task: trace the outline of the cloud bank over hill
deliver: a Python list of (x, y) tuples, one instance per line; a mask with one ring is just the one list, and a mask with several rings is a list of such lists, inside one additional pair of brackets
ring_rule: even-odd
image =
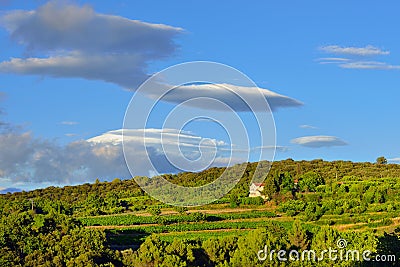
[[(122, 147), (122, 130), (114, 130), (89, 139), (77, 141), (61, 146), (49, 141), (36, 138), (30, 132), (4, 131), (0, 133), (0, 186), (5, 187), (12, 185), (22, 187), (28, 185), (54, 185), (75, 184), (93, 181), (97, 178), (111, 180), (115, 178), (130, 178), (131, 176), (125, 163)], [(199, 157), (200, 153), (206, 153), (209, 157), (216, 157), (209, 166), (225, 166), (230, 162), (227, 153), (230, 146), (221, 140), (203, 138), (187, 132), (183, 132), (173, 129), (137, 129), (125, 131), (125, 141), (129, 144), (128, 148), (134, 152), (136, 157), (134, 175), (150, 176), (156, 174), (155, 170), (160, 173), (175, 173), (182, 170), (177, 169), (166, 156), (164, 152), (166, 149), (171, 152), (170, 146), (180, 145), (182, 154), (188, 159), (194, 160)], [(181, 154), (176, 153), (172, 155), (173, 162), (181, 159)], [(239, 163), (246, 159), (233, 159), (231, 163)], [(154, 167), (147, 164), (146, 156), (153, 162)], [(145, 142), (146, 150), (139, 149)], [(179, 140), (179, 144), (173, 143)]]

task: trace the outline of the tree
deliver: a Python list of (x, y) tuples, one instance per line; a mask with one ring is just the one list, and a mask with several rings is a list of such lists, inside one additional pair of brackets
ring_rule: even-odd
[(376, 160), (376, 163), (379, 164), (387, 164), (387, 159), (385, 157), (381, 156), (382, 157), (378, 157)]
[(262, 193), (268, 198), (266, 199), (272, 199), (273, 195), (277, 193), (279, 190), (279, 185), (276, 184), (274, 177), (270, 176), (265, 180), (264, 187), (264, 189)]
[(293, 224), (292, 228), (289, 232), (288, 238), (291, 244), (294, 248), (295, 249), (300, 250), (304, 250), (308, 248), (309, 242), (306, 230), (305, 230), (301, 224), (298, 220), (295, 220)]
[(226, 236), (228, 237), (217, 238), (213, 237), (204, 241), (202, 244), (202, 248), (203, 248), (210, 261), (215, 265), (222, 264), (229, 261), (232, 257), (234, 253), (237, 248), (237, 242), (238, 238), (234, 236)]
[(305, 190), (311, 192), (315, 192), (317, 186), (325, 184), (325, 182), (323, 178), (318, 174), (312, 171), (311, 171), (304, 174), (300, 177), (299, 185), (302, 190)]
[(236, 249), (230, 262), (230, 266), (236, 267), (249, 266), (277, 266), (276, 258), (272, 260), (275, 262), (270, 261), (269, 259), (264, 261), (260, 261), (258, 257), (258, 252), (266, 247), (269, 252), (273, 250), (277, 251), (282, 249), (285, 250), (288, 244), (287, 235), (287, 230), (278, 224), (272, 222), (264, 228), (260, 228), (250, 232), (246, 235), (242, 236), (238, 239), (237, 244), (238, 248)]
[(280, 191), (283, 192), (288, 192), (292, 190), (294, 186), (294, 181), (290, 173), (288, 172), (284, 172), (286, 173), (281, 173), (280, 178), (281, 176)]
[(307, 202), (307, 206), (305, 209), (305, 219), (308, 221), (315, 221), (319, 219), (323, 214), (324, 213), (322, 208), (318, 203), (314, 202), (309, 202), (308, 204)]
[(237, 205), (241, 204), (240, 203), (238, 196), (236, 194), (232, 193), (232, 195), (231, 193), (229, 197), (230, 207), (234, 208), (239, 206)]
[(103, 198), (97, 193), (90, 193), (87, 198), (85, 203), (86, 205), (87, 214), (93, 216), (102, 214), (102, 211), (105, 206), (105, 203)]

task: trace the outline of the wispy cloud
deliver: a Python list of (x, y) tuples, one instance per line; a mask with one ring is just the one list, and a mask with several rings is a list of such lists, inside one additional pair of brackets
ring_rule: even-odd
[(302, 124), (304, 125), (300, 125), (299, 127), (305, 129), (318, 129), (318, 127), (306, 124)]
[(392, 65), (384, 62), (370, 61), (353, 61), (355, 62), (350, 62), (338, 65), (342, 68), (353, 69), (370, 69), (385, 70), (400, 69), (400, 65)]
[(351, 62), (351, 59), (345, 58), (333, 58), (330, 57), (326, 58), (319, 58), (315, 60), (320, 64), (340, 64), (348, 62)]
[(342, 146), (347, 145), (347, 143), (339, 138), (334, 136), (306, 136), (302, 137), (299, 137), (291, 140), (291, 143), (297, 144), (303, 146), (313, 148), (329, 147), (336, 146)]
[(319, 48), (321, 50), (327, 53), (339, 54), (357, 56), (371, 56), (384, 55), (388, 55), (391, 53), (388, 51), (386, 51), (371, 45), (368, 45), (364, 47), (347, 47), (336, 45), (330, 45), (326, 46), (323, 46)]
[(318, 60), (316, 61), (320, 61), (324, 63), (329, 62), (344, 62), (349, 61), (351, 60), (347, 58), (335, 57), (327, 57), (323, 58), (316, 59)]
[(397, 158), (392, 158), (388, 159), (388, 162), (396, 163), (400, 163), (400, 157), (395, 157)]
[(65, 125), (75, 125), (80, 124), (78, 122), (74, 121), (64, 121), (60, 122), (60, 124)]
[(252, 151), (269, 150), (275, 150), (277, 152), (286, 152), (290, 150), (289, 147), (284, 146), (280, 146), (279, 145), (275, 146), (258, 146), (251, 149)]
[(63, 134), (68, 137), (73, 137), (78, 136), (78, 134), (72, 133), (65, 133), (67, 134)]
[(396, 65), (381, 61), (373, 60), (366, 60), (374, 57), (383, 56), (388, 56), (390, 53), (390, 51), (381, 49), (371, 45), (368, 45), (364, 47), (346, 47), (335, 45), (330, 45), (318, 48), (325, 53), (345, 55), (348, 57), (328, 57), (318, 58), (317, 61), (321, 64), (332, 64), (336, 65), (341, 68), (348, 69), (356, 69), (385, 70), (389, 70), (400, 69), (400, 65)]

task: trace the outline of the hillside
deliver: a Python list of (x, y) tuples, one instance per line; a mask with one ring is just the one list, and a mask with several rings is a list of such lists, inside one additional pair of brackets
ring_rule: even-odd
[[(344, 161), (327, 162), (322, 160), (304, 161), (288, 160), (274, 162), (265, 182), (264, 194), (269, 201), (265, 201), (260, 198), (248, 198), (249, 184), (257, 163), (249, 163), (241, 180), (227, 196), (213, 203), (201, 207), (179, 208), (163, 204), (145, 194), (133, 180), (119, 180), (74, 186), (52, 187), (0, 196), (0, 266), (37, 266), (38, 262), (60, 266), (158, 266), (242, 266), (271, 266), (272, 262), (258, 260), (256, 252), (268, 243), (270, 248), (301, 251), (307, 249), (335, 248), (339, 239), (345, 239), (349, 249), (370, 250), (373, 259), (377, 259), (382, 254), (399, 258), (400, 244), (400, 165), (393, 164), (359, 163)], [(184, 173), (163, 176), (175, 183), (188, 186), (198, 186), (212, 181), (223, 172), (225, 168), (212, 168), (198, 173)], [(371, 266), (396, 266), (393, 260)], [(298, 262), (298, 266), (315, 266), (316, 262)], [(330, 266), (330, 261), (322, 261), (316, 266)], [(337, 262), (338, 266), (353, 266), (344, 261)], [(361, 260), (360, 266), (370, 266), (365, 260)], [(291, 266), (284, 263), (280, 262), (280, 266)]]

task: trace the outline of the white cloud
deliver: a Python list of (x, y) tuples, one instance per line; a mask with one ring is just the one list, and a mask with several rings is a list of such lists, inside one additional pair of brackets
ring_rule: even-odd
[(333, 136), (306, 136), (302, 137), (299, 137), (291, 140), (291, 143), (297, 144), (302, 146), (314, 148), (326, 147), (337, 146), (342, 146), (347, 145), (347, 143), (337, 137)]
[(350, 62), (338, 65), (342, 68), (351, 69), (372, 69), (385, 70), (400, 69), (400, 65), (392, 65), (384, 62), (370, 61), (353, 61), (355, 62)]
[(63, 121), (59, 124), (66, 125), (75, 125), (80, 124), (78, 122), (74, 121)]
[(347, 47), (335, 45), (331, 45), (327, 46), (324, 46), (320, 47), (320, 50), (324, 51), (324, 52), (336, 54), (341, 54), (357, 56), (371, 56), (384, 55), (388, 55), (391, 53), (388, 51), (386, 51), (371, 45), (368, 45), (364, 47)]
[(59, 52), (72, 51), (82, 51), (90, 54), (95, 53), (135, 53), (140, 52), (149, 56), (158, 58), (169, 54), (175, 50), (175, 45), (172, 41), (173, 37), (182, 32), (182, 29), (166, 25), (146, 23), (141, 21), (128, 19), (123, 17), (96, 13), (89, 5), (81, 6), (64, 4), (59, 1), (51, 1), (35, 10), (31, 11), (27, 11), (17, 10), (6, 13), (1, 19), (1, 23), (10, 33), (12, 38), (27, 47), (29, 51)]
[(335, 64), (341, 68), (348, 69), (356, 69), (385, 70), (389, 70), (400, 69), (400, 65), (393, 65), (385, 62), (369, 60), (360, 60), (360, 56), (366, 57), (383, 56), (389, 55), (391, 53), (388, 51), (382, 50), (376, 47), (369, 45), (365, 47), (342, 47), (335, 45), (320, 47), (320, 51), (321, 50), (328, 53), (339, 54), (345, 54), (352, 58), (329, 57), (316, 59), (321, 64)]
[[(160, 173), (185, 171), (177, 166), (189, 167), (184, 164), (192, 164), (194, 166), (207, 166), (196, 170), (204, 169), (213, 166), (223, 166), (228, 162), (231, 149), (230, 145), (221, 140), (205, 138), (198, 136), (186, 131), (181, 131), (174, 129), (149, 129), (125, 129), (111, 131), (87, 140), (88, 142), (98, 144), (111, 144), (120, 148), (123, 140), (125, 152), (128, 156), (129, 161), (129, 153), (135, 160), (135, 171), (139, 175), (148, 175), (154, 168)], [(231, 163), (237, 163), (246, 161), (246, 157), (241, 159), (236, 159)], [(147, 155), (153, 164), (153, 166), (147, 165)], [(208, 161), (212, 165), (206, 165)], [(175, 162), (176, 166), (170, 163)]]
[[(14, 131), (0, 132), (0, 187), (12, 187), (16, 186), (25, 188), (30, 185), (36, 187), (55, 185), (76, 184), (93, 181), (97, 178), (103, 179), (126, 178), (131, 177), (125, 162), (122, 146), (122, 130), (114, 130), (89, 139), (72, 142), (64, 146), (48, 141), (36, 138), (29, 132), (21, 133)], [(147, 164), (146, 157), (149, 157), (158, 173), (172, 173), (181, 171), (169, 162), (182, 162), (182, 153), (188, 160), (195, 160), (203, 155), (205, 159), (212, 157), (214, 159), (209, 166), (225, 166), (245, 161), (248, 158), (234, 158), (229, 162), (229, 145), (221, 140), (203, 138), (193, 134), (172, 129), (124, 130), (127, 152), (135, 155), (135, 166), (133, 175), (148, 175), (155, 169)], [(168, 160), (164, 151), (169, 151)], [(142, 149), (144, 142), (146, 149)]]
[[(261, 100), (260, 102), (260, 94), (267, 100), (271, 110), (273, 111), (279, 108), (290, 107), (298, 107), (304, 105), (300, 101), (274, 92), (267, 89), (254, 87), (240, 86), (225, 83), (221, 84), (202, 84), (178, 86), (167, 93), (161, 100), (174, 103), (182, 103), (188, 100), (198, 98), (203, 98), (195, 101), (191, 101), (190, 105), (195, 107), (219, 110), (226, 110), (224, 106), (215, 101), (208, 101), (209, 98), (214, 99), (226, 104), (235, 111), (250, 111), (248, 104), (250, 104), (253, 111), (265, 111), (265, 106)], [(160, 86), (151, 88), (146, 92), (150, 98), (157, 98), (159, 95)]]
[(253, 151), (264, 150), (275, 150), (277, 152), (286, 152), (290, 150), (288, 147), (284, 146), (263, 146), (261, 147), (256, 147), (252, 149)]
[(388, 159), (388, 162), (396, 163), (400, 163), (400, 157), (395, 157), (397, 158), (392, 158)]
[(318, 127), (310, 125), (304, 124), (302, 125), (301, 125), (298, 127), (305, 129), (318, 129)]
[(330, 57), (324, 57), (326, 58), (320, 58), (316, 60), (319, 61), (323, 64), (330, 63), (346, 62), (351, 60), (347, 58)]
[[(28, 11), (11, 11), (0, 17), (0, 24), (8, 30), (12, 39), (26, 47), (26, 54), (31, 55), (25, 58), (12, 58), (7, 61), (0, 62), (0, 72), (24, 75), (34, 75), (54, 77), (81, 78), (92, 80), (99, 80), (116, 84), (130, 90), (136, 90), (138, 85), (148, 78), (147, 63), (173, 55), (177, 47), (173, 40), (184, 32), (181, 28), (158, 24), (152, 24), (117, 16), (96, 13), (90, 6), (65, 5), (58, 2), (49, 2), (36, 10)], [(218, 100), (222, 99), (236, 110), (244, 110), (243, 103), (230, 93), (225, 90), (217, 90), (213, 87), (202, 85), (182, 86), (166, 95), (163, 100), (176, 103), (199, 96), (214, 97)], [(272, 110), (281, 107), (302, 105), (299, 101), (290, 98), (264, 89), (263, 94), (268, 100)], [(245, 94), (253, 94), (254, 88), (228, 85), (235, 90)], [(143, 92), (148, 95), (159, 95), (159, 91)], [(31, 56), (37, 53), (41, 56)]]
[(62, 77), (72, 78), (79, 77), (91, 80), (100, 80), (117, 84), (125, 88), (134, 88), (149, 76), (145, 73), (146, 59), (143, 55), (135, 54), (130, 54), (90, 55), (79, 52), (75, 52), (65, 56), (56, 56), (45, 58), (25, 58), (27, 59), (15, 58), (0, 63), (0, 72), (7, 73), (13, 73), (25, 75), (35, 75), (55, 77), (59, 78)]
[(111, 15), (98, 14), (89, 6), (67, 5), (52, 1), (32, 11), (11, 11), (6, 13), (0, 19), (0, 24), (8, 30), (12, 39), (25, 46), (28, 54), (40, 53), (41, 57), (15, 58), (0, 63), (0, 72), (58, 77), (79, 77), (91, 80), (101, 80), (118, 84), (126, 88), (134, 89), (139, 84), (147, 78), (146, 69), (148, 62), (164, 58), (173, 54), (177, 46), (173, 41), (176, 36), (182, 33), (182, 29), (160, 24), (152, 24)]
[(54, 185), (63, 184), (73, 184), (91, 181), (97, 177), (106, 179), (110, 178), (121, 177), (129, 178), (129, 174), (125, 165), (123, 156), (116, 147), (105, 145), (97, 145), (84, 141), (72, 142), (65, 146), (61, 146), (49, 141), (34, 138), (31, 133), (6, 132), (0, 134), (0, 184), (6, 183), (10, 186), (18, 184), (34, 184), (49, 183)]

